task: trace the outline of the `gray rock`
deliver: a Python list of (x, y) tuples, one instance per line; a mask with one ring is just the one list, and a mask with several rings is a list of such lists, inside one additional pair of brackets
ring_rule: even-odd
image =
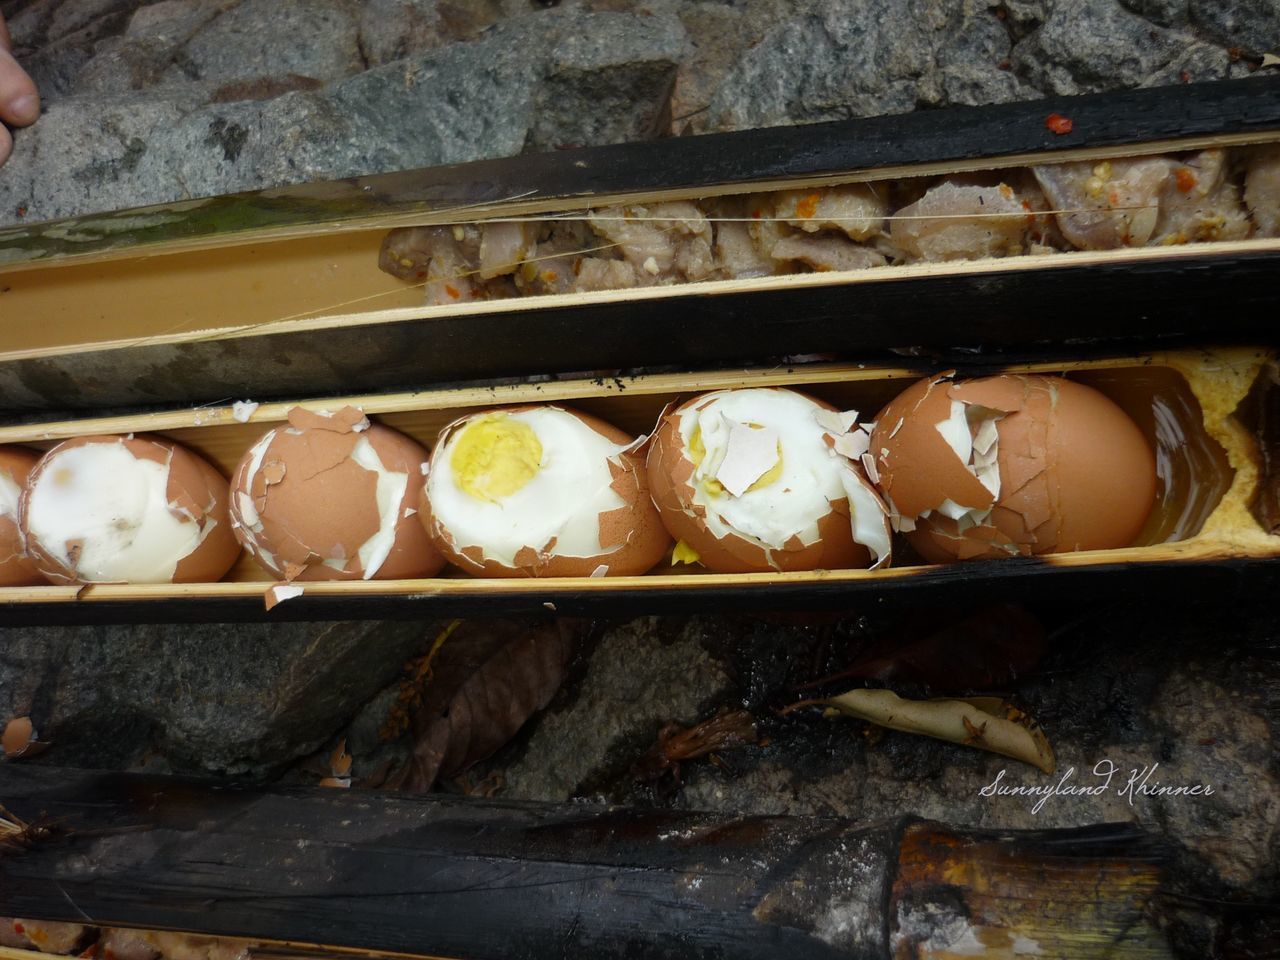
[(1008, 36), (992, 12), (983, 7), (949, 9), (923, 0), (893, 0), (887, 4), (861, 0), (840, 0), (775, 28), (730, 72), (712, 100), (707, 121), (709, 129), (734, 129), (904, 112), (920, 104), (940, 105), (952, 102), (1005, 101), (1025, 94), (1016, 78), (999, 66), (1008, 55)]
[[(500, 23), (475, 42), (452, 45), (362, 73), (315, 92), (293, 92), (267, 100), (196, 105), (205, 93), (199, 86), (175, 87), (160, 97), (73, 98), (54, 103), (38, 124), (17, 134), (13, 158), (0, 181), (0, 221), (10, 221), (18, 207), (26, 207), (28, 220), (46, 219), (290, 183), (516, 154), (530, 144), (614, 142), (649, 130), (664, 110), (684, 39), (676, 22), (656, 18), (581, 14), (553, 16), (533, 15)], [(566, 37), (599, 33), (604, 29), (644, 38), (644, 44), (575, 44)], [(551, 103), (550, 90), (558, 104), (596, 105), (586, 116)]]
[(0, 176), (0, 214), (6, 222), (21, 219), (20, 207), (28, 219), (49, 219), (86, 210), (119, 209), (173, 194), (181, 195), (181, 169), (166, 170), (160, 179), (144, 185), (138, 178), (138, 168), (157, 132), (171, 128), (197, 104), (193, 102), (135, 96), (116, 97), (106, 101), (71, 98), (50, 103), (36, 125), (15, 132), (15, 151)]
[(1194, 40), (1187, 34), (1158, 27), (1121, 7), (1115, 0), (1081, 0), (1077, 3), (1057, 3), (1044, 23), (1014, 47), (1013, 62), (1030, 83), (1046, 93), (1071, 94), (1094, 92), (1121, 87), (1150, 86), (1184, 81), (1222, 78), (1228, 74), (1229, 58), (1224, 50)]
[(145, 6), (135, 12), (122, 35), (101, 41), (96, 45), (93, 57), (80, 68), (72, 86), (72, 93), (79, 95), (102, 95), (153, 88), (161, 75), (170, 67), (187, 41), (231, 4), (234, 0), (162, 0), (162, 2)]
[(669, 107), (678, 65), (685, 56), (687, 39), (679, 19), (604, 13), (591, 17), (589, 29), (564, 31), (551, 53), (546, 75), (533, 99), (533, 122), (525, 146), (533, 151), (588, 144), (604, 144), (651, 138), (670, 128)]
[[(53, 42), (96, 25), (110, 23), (123, 23), (144, 0), (75, 0), (71, 2), (63, 1), (53, 12), (48, 22), (45, 33), (45, 42)], [(97, 26), (96, 30), (103, 30), (103, 26)]]
[(365, 0), (359, 11), (359, 45), (365, 63), (370, 67), (376, 67), (437, 46), (446, 41), (438, 0)]
[(665, 641), (660, 634), (663, 625), (657, 620), (639, 620), (608, 630), (589, 658), (584, 680), (570, 706), (538, 718), (521, 756), (503, 769), (505, 784), (502, 797), (561, 801), (569, 799), (595, 774), (601, 773), (609, 762), (610, 751), (625, 745), (630, 748), (623, 762), (653, 743), (659, 729), (668, 722), (691, 723), (703, 718), (702, 713), (725, 696), (730, 683), (722, 667), (703, 650), (700, 640), (703, 624), (691, 620), (679, 626), (675, 640)]
[(273, 0), (243, 0), (207, 23), (186, 43), (162, 78), (166, 82), (200, 81), (217, 86), (267, 77), (302, 76), (326, 83), (362, 71), (364, 65), (359, 51), (357, 19), (345, 0), (295, 0), (284, 5)]
[(1187, 25), (1190, 17), (1189, 0), (1120, 0), (1126, 8), (1152, 22), (1167, 27), (1178, 27)]
[(1192, 21), (1207, 35), (1227, 46), (1236, 47), (1255, 55), (1280, 52), (1280, 3), (1275, 0), (1233, 0), (1227, 3), (1220, 0), (1189, 0)]
[(0, 637), (0, 717), (30, 715), (43, 738), (55, 744), (40, 760), (62, 765), (107, 768), (135, 764), (151, 752), (162, 754), (173, 770), (257, 777), (272, 774), (291, 760), (315, 750), (397, 674), (406, 658), (420, 651), (428, 626), (421, 623), (369, 623), (158, 626), (8, 629)]

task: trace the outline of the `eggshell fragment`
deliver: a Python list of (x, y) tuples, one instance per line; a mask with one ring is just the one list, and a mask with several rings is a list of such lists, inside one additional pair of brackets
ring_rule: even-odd
[(39, 454), (21, 447), (5, 446), (0, 448), (0, 586), (23, 586), (44, 583), (35, 561), (27, 552), (19, 524), (19, 504), (28, 476), (39, 459)]
[(1155, 455), (1136, 424), (1114, 403), (1095, 389), (1060, 377), (1010, 375), (957, 382), (947, 373), (917, 382), (882, 410), (869, 444), (879, 466), (879, 486), (888, 503), (893, 523), (927, 560), (938, 561), (1116, 548), (1133, 543), (1156, 501)]
[(423, 483), (421, 468), (428, 450), (400, 432), (370, 422), (360, 410), (346, 407), (332, 412), (294, 408), (288, 414), (289, 426), (273, 429), (259, 439), (242, 458), (233, 476), (231, 518), (235, 534), (258, 563), (273, 576), (290, 581), (420, 578), (434, 576), (445, 564), (412, 514)]
[[(451, 561), (469, 573), (492, 577), (535, 576), (553, 577), (627, 576), (645, 573), (663, 558), (670, 542), (651, 501), (643, 468), (643, 445), (626, 432), (587, 414), (561, 406), (523, 406), (491, 410), (461, 418), (445, 428), (433, 452), (418, 515), (435, 544)], [(470, 428), (481, 428), (499, 426), (490, 445), (472, 450), (483, 461), (478, 468), (470, 459), (453, 462)], [(477, 475), (496, 485), (487, 493), (469, 482)], [(505, 454), (496, 449), (502, 434), (510, 444)], [(501, 474), (503, 483), (491, 480)]]
[(88, 436), (63, 442), (46, 453), (31, 472), (20, 506), (20, 523), (27, 547), (45, 577), (56, 583), (125, 582), (146, 583), (218, 581), (234, 563), (240, 550), (229, 525), (227, 483), (213, 467), (189, 450), (160, 438), (131, 436)]
[[(647, 460), (650, 486), (664, 525), (679, 542), (674, 562), (687, 562), (691, 557), (716, 572), (761, 572), (865, 567), (889, 561), (889, 528), (884, 506), (855, 461), (839, 451), (857, 442), (848, 435), (857, 413), (842, 414), (828, 404), (792, 390), (752, 389), (707, 393), (662, 413)], [(752, 432), (763, 438), (742, 442)]]

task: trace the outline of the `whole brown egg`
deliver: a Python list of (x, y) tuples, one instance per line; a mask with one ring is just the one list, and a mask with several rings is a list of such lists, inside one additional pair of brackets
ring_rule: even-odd
[(1011, 374), (959, 382), (949, 373), (919, 381), (881, 410), (869, 444), (878, 469), (878, 485), (889, 504), (891, 520), (926, 560), (935, 561), (1120, 548), (1133, 544), (1156, 502), (1156, 460), (1147, 439), (1125, 411), (1097, 390), (1062, 377)]

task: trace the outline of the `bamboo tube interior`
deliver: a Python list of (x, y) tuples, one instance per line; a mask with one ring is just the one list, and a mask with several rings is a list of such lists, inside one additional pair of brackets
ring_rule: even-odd
[[(1066, 363), (1024, 364), (1008, 368), (1015, 372), (1059, 372), (1100, 389), (1130, 414), (1156, 450), (1159, 467), (1158, 504), (1136, 544), (1128, 549), (1057, 555), (1046, 559), (1062, 565), (1118, 560), (1169, 559), (1181, 556), (1280, 555), (1280, 537), (1270, 535), (1247, 513), (1259, 489), (1259, 455), (1254, 436), (1231, 417), (1270, 358), (1266, 349), (1232, 348)], [(920, 371), (819, 363), (792, 368), (698, 374), (695, 388), (688, 375), (668, 374), (633, 377), (625, 380), (597, 379), (339, 398), (305, 403), (313, 409), (358, 405), (379, 421), (431, 447), (443, 426), (471, 411), (502, 405), (557, 402), (592, 413), (634, 434), (649, 433), (667, 403), (707, 389), (752, 386), (785, 386), (811, 393), (843, 409), (858, 409), (865, 419), (921, 375)], [(229, 475), (241, 457), (266, 430), (283, 422), (292, 404), (267, 404), (256, 410), (248, 422), (238, 422), (229, 407), (202, 408), (122, 418), (105, 418), (0, 428), (0, 443), (21, 443), (44, 449), (67, 437), (126, 432), (155, 433), (191, 448)], [(777, 578), (901, 576), (916, 564), (904, 549), (891, 570), (826, 572), (810, 574), (712, 574), (697, 568), (661, 566), (644, 578), (564, 579), (562, 583), (602, 590), (622, 579), (690, 585), (704, 578), (728, 582), (769, 582)], [(94, 586), (90, 591), (135, 596), (181, 594), (200, 589), (220, 591), (273, 580), (245, 554), (223, 584), (186, 586), (154, 585)], [(450, 589), (439, 581), (374, 582), (306, 585), (309, 592), (365, 590), (390, 594)], [(0, 589), (0, 599), (20, 599), (62, 587)], [(457, 584), (484, 583), (486, 589), (504, 589), (498, 581), (475, 581), (454, 570)], [(505, 589), (519, 589), (519, 582), (509, 582)]]
[[(582, 212), (558, 213), (539, 202), (514, 199), (507, 203), (428, 215), (392, 215), (372, 223), (358, 218), (279, 236), (267, 230), (237, 234), (232, 241), (173, 242), (146, 247), (141, 255), (113, 254), (8, 266), (0, 272), (0, 362), (65, 354), (88, 348), (123, 348), (153, 343), (196, 343), (207, 339), (518, 310), (522, 311), (688, 295), (715, 295), (790, 286), (855, 284), (884, 279), (1046, 269), (1102, 263), (1172, 260), (1193, 256), (1280, 251), (1280, 238), (1201, 242), (1179, 246), (1026, 254), (1009, 257), (695, 282), (635, 289), (533, 296), (424, 307), (422, 289), (380, 271), (378, 251), (389, 227), (408, 222), (470, 222), (487, 218), (534, 216), (550, 219), (580, 217)], [(697, 196), (818, 187), (834, 184), (995, 170), (1034, 163), (1037, 157), (1025, 155), (942, 167), (930, 164), (735, 187), (730, 191), (701, 189)], [(1280, 132), (1262, 132), (1063, 152), (1053, 162), (1096, 159), (1268, 141)], [(642, 196), (591, 197), (590, 207), (691, 197), (680, 191), (662, 191)]]

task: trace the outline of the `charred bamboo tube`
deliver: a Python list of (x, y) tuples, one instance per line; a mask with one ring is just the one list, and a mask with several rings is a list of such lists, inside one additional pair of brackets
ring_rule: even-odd
[(156, 928), (340, 949), (476, 960), (565, 956), (775, 958), (779, 956), (865, 958), (958, 956), (988, 947), (1005, 956), (1018, 949), (1061, 958), (1169, 955), (1149, 912), (1162, 881), (1162, 853), (1157, 843), (1127, 827), (1108, 826), (1061, 831), (978, 833), (910, 819), (872, 825), (782, 817), (728, 817), (679, 811), (548, 805), (311, 789), (256, 789), (158, 777), (7, 766), (0, 780), (0, 803), (31, 827), (31, 836), (0, 851), (0, 914), (113, 926)]
[(1199, 85), (641, 143), (416, 171), (169, 205), (0, 231), (0, 310), (16, 321), (0, 327), (0, 409), (60, 409), (391, 389), (430, 383), (637, 366), (703, 366), (815, 352), (862, 356), (895, 347), (998, 347), (1016, 351), (1138, 337), (1265, 340), (1280, 240), (1261, 227), (1251, 238), (1175, 245), (920, 263), (884, 270), (820, 263), (825, 272), (788, 276), (738, 276), (680, 284), (425, 306), (422, 291), (378, 270), (379, 250), (388, 230), (402, 225), (454, 225), (513, 218), (580, 219), (583, 208), (715, 198), (860, 183), (968, 174), (1071, 161), (1098, 163), (1165, 152), (1254, 147), (1280, 141), (1280, 77)]
[[(263, 597), (274, 581), (246, 556), (221, 583), (107, 584), (0, 588), (0, 607), (6, 623), (347, 618), (361, 616), (416, 618), (484, 614), (618, 615), (719, 609), (848, 608), (852, 591), (873, 591), (877, 597), (928, 589), (936, 597), (1005, 590), (1016, 581), (1020, 590), (1128, 589), (1144, 579), (1214, 590), (1220, 595), (1266, 588), (1280, 570), (1280, 543), (1269, 496), (1278, 448), (1272, 420), (1258, 413), (1274, 402), (1273, 352), (1265, 347), (1163, 352), (1097, 359), (1004, 366), (1014, 372), (1060, 373), (1093, 385), (1119, 403), (1145, 431), (1162, 464), (1160, 502), (1137, 542), (1130, 547), (946, 565), (905, 563), (882, 569), (721, 574), (662, 566), (643, 576), (551, 577), (500, 580), (450, 576), (427, 579), (306, 583), (300, 596), (266, 610)], [(840, 409), (876, 410), (920, 375), (920, 370), (848, 364), (815, 364), (795, 368), (640, 376), (621, 381), (597, 379), (336, 398), (306, 402), (315, 409), (350, 404), (431, 447), (443, 426), (458, 416), (485, 407), (531, 403), (564, 403), (600, 417), (636, 435), (649, 432), (666, 403), (699, 390), (767, 386), (794, 387), (827, 399)], [(0, 427), (0, 442), (45, 447), (66, 438), (96, 434), (155, 433), (192, 448), (227, 474), (259, 436), (285, 419), (293, 404), (264, 404), (242, 423), (232, 407), (207, 407), (152, 414)], [(965, 373), (991, 373), (989, 366)]]

